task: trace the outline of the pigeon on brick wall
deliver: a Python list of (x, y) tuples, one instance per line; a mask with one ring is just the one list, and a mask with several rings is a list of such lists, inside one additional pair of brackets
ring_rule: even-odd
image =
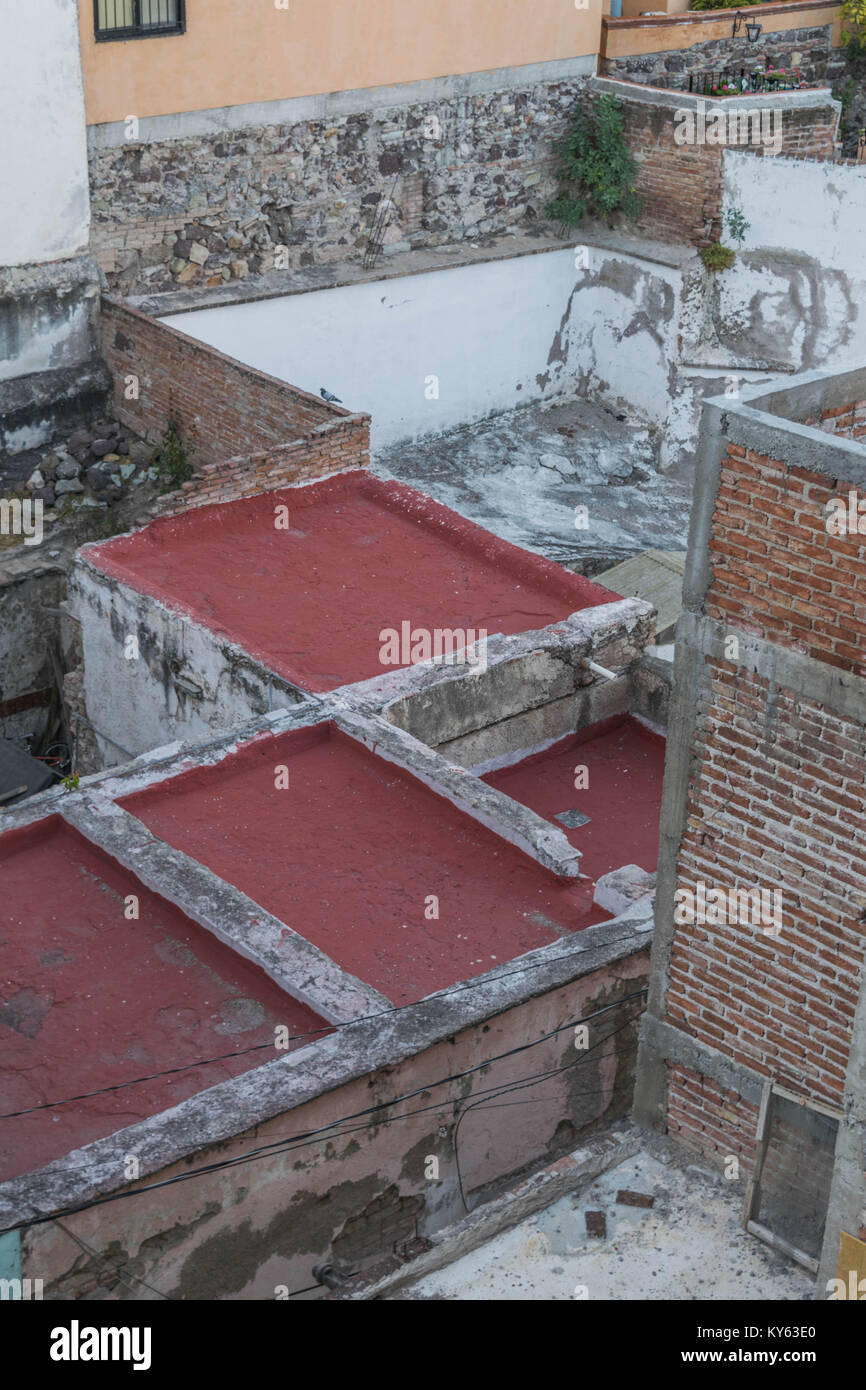
[(328, 391), (324, 387), (320, 387), (320, 396), (326, 401), (330, 403), (342, 403), (341, 399), (336, 397), (336, 396)]

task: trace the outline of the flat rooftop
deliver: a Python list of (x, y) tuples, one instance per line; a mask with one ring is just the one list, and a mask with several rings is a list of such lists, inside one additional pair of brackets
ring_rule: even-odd
[[(592, 904), (593, 882), (560, 878), (409, 773), (372, 752), (327, 721), (314, 726), (250, 741), (217, 765), (193, 769), (124, 798), (119, 804), (143, 821), (155, 835), (210, 868), (356, 976), (397, 1004), (410, 1003), (610, 917)], [(274, 777), (279, 766), (288, 769), (289, 788), (276, 790)], [(438, 899), (438, 918), (426, 915), (430, 897)]]
[[(483, 781), (532, 809), (562, 830), (574, 847), (581, 851), (581, 871), (593, 880), (625, 864), (633, 862), (651, 874), (657, 870), (659, 840), (659, 823), (666, 739), (630, 716), (616, 716), (560, 740), (546, 749), (508, 767), (485, 775)], [(588, 785), (575, 788), (577, 768), (586, 769), (579, 779)], [(580, 825), (568, 824), (582, 815), (589, 819)]]
[[(275, 1025), (286, 1025), (292, 1035), (328, 1032), (328, 1025), (307, 1007), (289, 997), (255, 965), (245, 960), (156, 894), (57, 816), (0, 836), (0, 989), (0, 1110), (5, 1114), (102, 1091), (85, 1099), (0, 1121), (0, 1182), (30, 1171), (67, 1152), (170, 1107), (208, 1087), (284, 1054), (273, 1051)], [(110, 1090), (131, 1080), (236, 1052), (247, 1054)], [(126, 917), (131, 896), (138, 898), (138, 919)]]
[[(383, 629), (461, 630), (508, 635), (542, 628), (579, 610), (619, 600), (619, 596), (538, 556), (513, 546), (401, 482), (380, 480), (361, 469), (310, 485), (189, 511), (154, 522), (133, 534), (84, 548), (83, 555), (98, 571), (162, 602), (243, 649), (281, 677), (308, 691), (323, 692), (411, 664), (411, 659), (384, 666), (380, 657)], [(289, 528), (277, 529), (277, 507), (288, 507)]]

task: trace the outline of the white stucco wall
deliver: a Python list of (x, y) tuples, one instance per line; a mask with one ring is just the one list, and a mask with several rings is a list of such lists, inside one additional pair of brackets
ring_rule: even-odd
[(785, 248), (818, 260), (825, 266), (846, 270), (853, 275), (863, 274), (863, 238), (866, 225), (866, 166), (836, 165), (828, 162), (781, 158), (759, 159), (748, 153), (726, 150), (723, 157), (725, 207), (741, 207), (751, 224), (742, 249)]
[[(348, 408), (372, 412), (374, 447), (439, 433), (534, 400), (569, 397), (585, 384), (608, 400), (630, 403), (641, 418), (664, 419), (668, 358), (676, 306), (676, 273), (593, 247), (589, 248), (589, 265), (577, 265), (573, 247), (377, 282), (173, 315), (165, 321), (241, 360), (317, 394), (321, 386), (337, 395)], [(429, 377), (438, 378), (438, 399), (431, 394)]]
[(3, 189), (3, 215), (0, 219), (0, 267), (42, 263), (69, 257), (86, 250), (89, 234), (89, 202), (84, 97), (80, 49), (77, 0), (0, 0), (0, 52), (4, 66), (0, 88), (0, 165)]
[(866, 220), (866, 167), (805, 160), (756, 158), (750, 154), (727, 150), (724, 154), (724, 209), (740, 208), (751, 225), (733, 269), (718, 276), (720, 331), (730, 344), (739, 343), (754, 356), (781, 362), (793, 370), (861, 363), (866, 355), (866, 266), (863, 255)]

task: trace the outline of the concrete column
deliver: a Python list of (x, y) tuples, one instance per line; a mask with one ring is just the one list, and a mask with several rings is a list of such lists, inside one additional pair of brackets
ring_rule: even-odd
[(86, 254), (91, 230), (84, 94), (76, 0), (0, 0), (0, 48), (4, 55), (4, 79), (0, 89), (0, 146), (6, 215), (0, 222), (0, 443), (0, 452), (17, 452), (48, 440), (63, 422), (75, 416), (80, 395), (99, 395), (103, 374), (97, 368), (98, 269)]

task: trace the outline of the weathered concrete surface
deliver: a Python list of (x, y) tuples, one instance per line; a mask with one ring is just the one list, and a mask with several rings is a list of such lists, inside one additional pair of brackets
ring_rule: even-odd
[[(373, 471), (413, 484), (500, 536), (583, 573), (596, 574), (613, 563), (649, 548), (685, 549), (691, 496), (689, 482), (657, 472), (658, 437), (633, 412), (608, 410), (591, 400), (575, 400), (566, 405), (525, 407), (438, 438), (386, 450), (377, 455)], [(575, 528), (577, 506), (588, 508), (586, 529)]]
[[(812, 1277), (742, 1230), (742, 1188), (692, 1164), (692, 1156), (670, 1144), (652, 1143), (635, 1156), (612, 1167), (574, 1194), (569, 1194), (451, 1264), (412, 1283), (398, 1296), (405, 1299), (506, 1300), (668, 1301), (673, 1300), (806, 1300), (812, 1298)], [(599, 1208), (607, 1214), (607, 1233), (603, 1239), (587, 1236), (585, 1213)], [(654, 1196), (651, 1209), (616, 1203), (617, 1192), (623, 1188)]]
[(462, 811), (495, 831), (500, 837), (517, 846), (556, 875), (567, 878), (580, 878), (580, 852), (571, 845), (563, 832), (524, 806), (483, 783), (463, 769), (458, 768), (412, 735), (379, 718), (365, 716), (349, 707), (334, 716), (337, 726), (380, 757), (408, 770), (416, 778), (449, 800)]
[(107, 799), (94, 794), (83, 800), (75, 797), (59, 806), (64, 819), (90, 840), (134, 872), (140, 880), (242, 956), (254, 962), (289, 995), (302, 1001), (329, 1021), (342, 1023), (389, 1007), (389, 1001), (370, 986), (345, 972), (310, 942), (204, 866), (153, 836), (141, 821)]
[(52, 650), (59, 656), (60, 636), (59, 607), (64, 591), (63, 565), (40, 548), (22, 547), (0, 556), (0, 734), (8, 738), (22, 738), (29, 733), (39, 737), (45, 729), (50, 707), (51, 693), (56, 684)]
[(80, 554), (69, 576), (68, 604), (81, 626), (88, 716), (96, 728), (106, 766), (121, 763), (178, 736), (206, 739), (275, 708), (287, 708), (303, 699), (303, 695), (230, 642), (215, 635), (187, 615), (97, 572)]
[(716, 321), (719, 344), (730, 351), (763, 358), (781, 370), (802, 370), (862, 361), (866, 352), (865, 275), (861, 252), (863, 219), (866, 214), (866, 168), (860, 166), (779, 157), (766, 162), (740, 150), (726, 149), (723, 155), (725, 208), (741, 208), (750, 226), (733, 269), (715, 277), (718, 294)]
[[(52, 1222), (30, 1226), (22, 1238), (23, 1272), (44, 1278), (49, 1297), (76, 1297), (108, 1284), (110, 1298), (146, 1297), (111, 1278), (118, 1261), (169, 1296), (267, 1298), (311, 1284), (311, 1266), (324, 1260), (357, 1269), (387, 1253), (393, 1241), (455, 1221), (462, 1211), (453, 1141), (454, 1125), (463, 1105), (537, 1074), (547, 1078), (540, 1104), (522, 1111), (474, 1108), (460, 1128), (459, 1148), (464, 1187), (471, 1203), (493, 1194), (543, 1153), (551, 1159), (599, 1124), (622, 1116), (631, 1091), (631, 1057), (646, 968), (646, 919), (635, 918), (588, 929), (576, 954), (552, 948), (413, 1006), (345, 1025), (332, 1035), (89, 1147), (0, 1189), (0, 1223), (3, 1227), (106, 1192), (131, 1189), (122, 1177), (127, 1154), (139, 1157), (142, 1177), (179, 1178), (169, 1208), (162, 1188), (66, 1218), (73, 1230), (102, 1253), (88, 1259)], [(237, 1170), (199, 1174), (187, 1183), (192, 1153), (200, 1166), (247, 1156), (259, 1149), (258, 1160)], [(575, 1053), (572, 1022), (589, 1018), (591, 1051)], [(438, 1178), (424, 1176), (428, 1155), (440, 1159)], [(495, 1063), (489, 1059), (517, 1048), (518, 1053)]]

